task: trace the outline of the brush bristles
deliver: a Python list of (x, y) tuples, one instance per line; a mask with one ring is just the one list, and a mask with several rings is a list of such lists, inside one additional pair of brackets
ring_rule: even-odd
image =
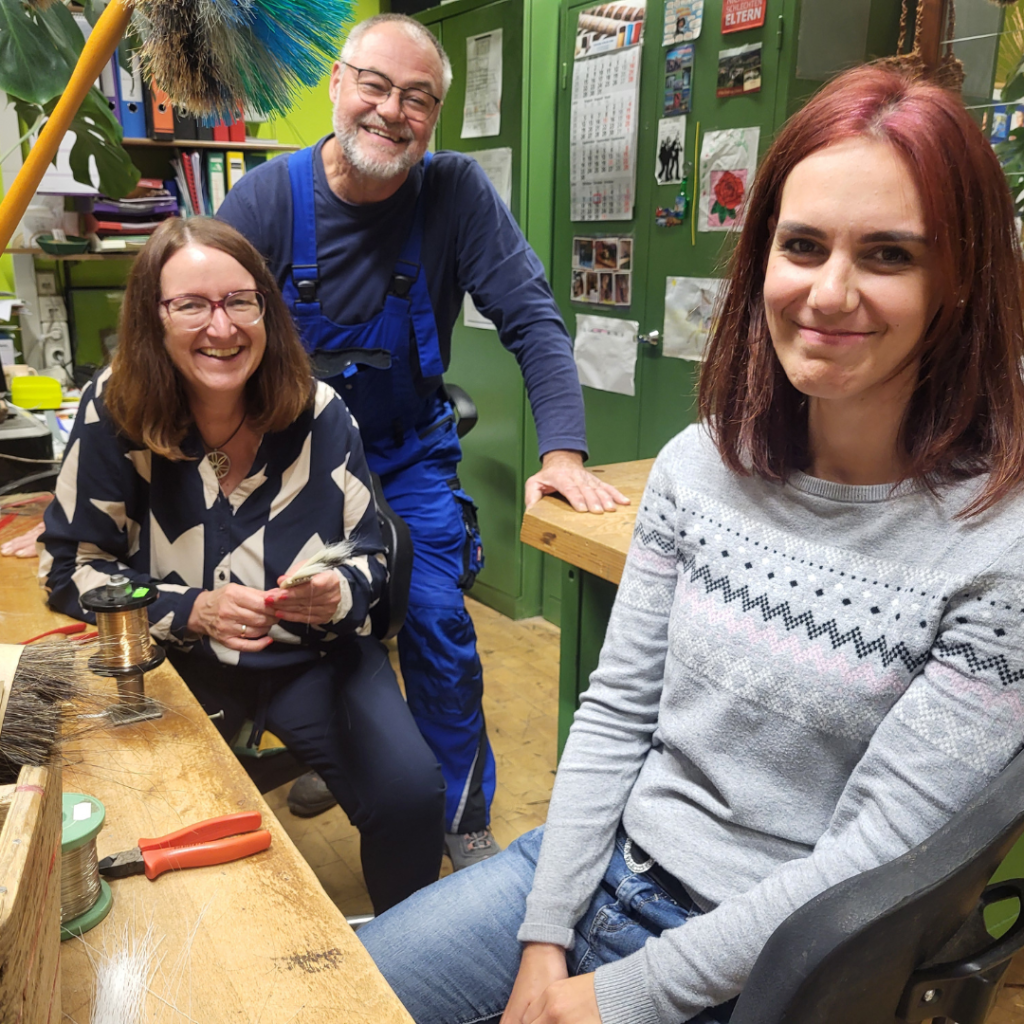
[(101, 706), (109, 700), (90, 692), (87, 658), (97, 650), (95, 644), (73, 644), (63, 638), (26, 646), (19, 660), (0, 734), (0, 785), (15, 782), (22, 765), (41, 766), (54, 763), (67, 723), (96, 709), (89, 705)]
[(234, 119), (242, 106), (267, 116), (287, 112), (299, 88), (314, 86), (330, 68), (339, 49), (342, 30), (352, 17), (351, 0), (136, 0), (133, 27), (143, 43), (139, 52), (143, 73), (169, 94), (174, 105), (187, 113), (207, 120)]

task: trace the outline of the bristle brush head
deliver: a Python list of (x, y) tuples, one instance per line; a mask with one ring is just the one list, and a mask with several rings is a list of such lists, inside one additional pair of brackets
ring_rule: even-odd
[(285, 113), (299, 88), (315, 85), (330, 68), (340, 48), (341, 34), (352, 17), (351, 0), (137, 0), (132, 24), (142, 43), (140, 54), (144, 74), (169, 94), (174, 105), (193, 115), (209, 119), (234, 119), (240, 107), (266, 115)]

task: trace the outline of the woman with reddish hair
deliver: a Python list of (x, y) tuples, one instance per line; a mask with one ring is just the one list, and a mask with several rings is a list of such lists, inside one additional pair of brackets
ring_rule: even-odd
[(1009, 193), (997, 159), (956, 95), (888, 68), (864, 66), (831, 82), (783, 127), (758, 171), (701, 380), (700, 421), (667, 444), (651, 472), (599, 664), (581, 701), (555, 783), (548, 822), (484, 864), (421, 891), (359, 933), (418, 1024), (658, 1024), (724, 1021), (771, 931), (825, 888), (893, 859), (930, 836), (995, 777), (1024, 744), (1024, 420), (1022, 260)]

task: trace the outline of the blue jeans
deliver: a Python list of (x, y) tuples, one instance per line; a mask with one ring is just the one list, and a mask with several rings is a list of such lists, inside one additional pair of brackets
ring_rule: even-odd
[[(379, 968), (417, 1024), (481, 1024), (498, 1021), (510, 995), (520, 962), (521, 946), (515, 936), (525, 915), (525, 902), (533, 880), (543, 829), (538, 828), (519, 838), (502, 853), (422, 889), (357, 932)], [(631, 873), (622, 856), (624, 833), (620, 830), (611, 862), (587, 909), (575, 928), (575, 944), (566, 954), (569, 975), (587, 973), (639, 950), (648, 940), (702, 912), (695, 904), (680, 905), (647, 875)], [(731, 1002), (692, 1018), (693, 1024), (726, 1024), (734, 1006)]]

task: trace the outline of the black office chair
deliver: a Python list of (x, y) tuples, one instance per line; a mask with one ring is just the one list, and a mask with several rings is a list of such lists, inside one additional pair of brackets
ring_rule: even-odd
[[(994, 873), (1024, 831), (1024, 756), (1022, 752), (977, 799), (930, 838), (895, 861), (837, 884), (796, 911), (772, 935), (757, 960), (731, 1018), (731, 1024), (900, 1024), (927, 1020), (982, 1024), (993, 1006), (1011, 958), (1024, 946), (1024, 878), (989, 884)], [(1000, 938), (994, 940), (983, 924), (984, 907), (1015, 899), (1019, 907), (1016, 920)]]

